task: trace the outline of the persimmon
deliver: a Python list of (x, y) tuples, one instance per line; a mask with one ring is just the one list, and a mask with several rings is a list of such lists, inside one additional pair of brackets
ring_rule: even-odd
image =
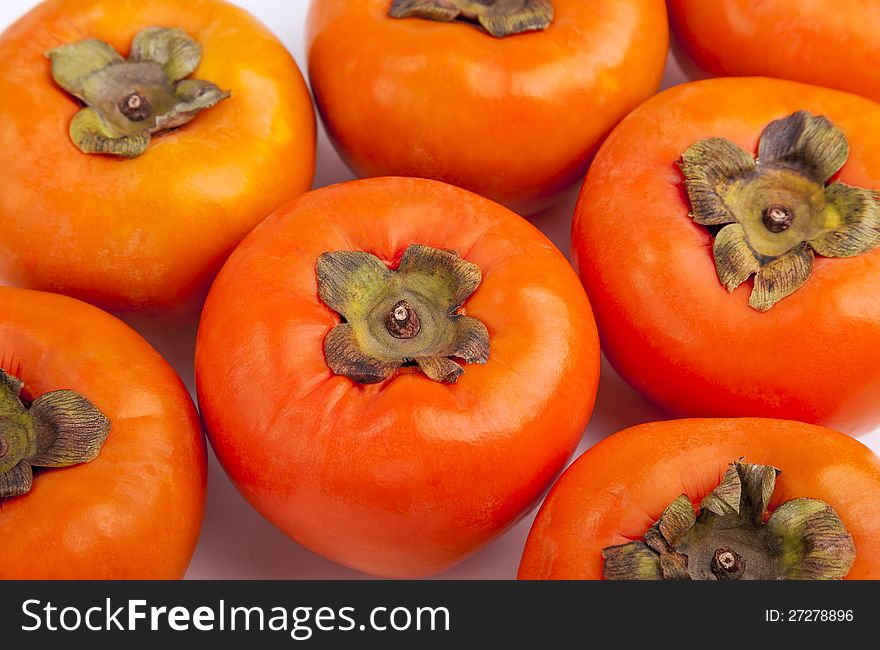
[(866, 432), (880, 423), (880, 204), (880, 130), (880, 105), (848, 93), (786, 81), (761, 78), (728, 78), (694, 82), (666, 90), (633, 112), (611, 134), (592, 165), (578, 203), (572, 229), (574, 260), (594, 306), (606, 356), (629, 383), (673, 414), (685, 416), (765, 416), (823, 424), (848, 433)]
[(863, 444), (844, 434), (814, 425), (768, 418), (668, 420), (635, 426), (606, 438), (579, 457), (553, 486), (530, 531), (519, 570), (519, 579), (880, 579), (880, 460)]
[(4, 170), (0, 183), (0, 275), (18, 285), (64, 293), (113, 310), (160, 310), (180, 306), (203, 294), (229, 252), (251, 228), (274, 209), (310, 187), (314, 168), (315, 124), (309, 93), (293, 59), (278, 39), (246, 12), (220, 0), (200, 0), (183, 4), (170, 0), (133, 3), (120, 0), (47, 0), (0, 34), (0, 165)]
[(599, 369), (598, 339), (587, 297), (563, 255), (529, 222), (487, 199), (439, 182), (405, 178), (377, 178), (331, 186), (301, 196), (271, 216), (244, 240), (222, 269), (206, 301), (197, 339), (196, 368), (199, 402), (216, 456), (243, 495), (268, 519), (304, 546), (342, 564), (381, 576), (414, 577), (441, 572), (485, 544), (519, 518), (561, 470), (580, 439), (594, 405)]
[(759, 75), (782, 78), (845, 90), (880, 102), (880, 81), (876, 72), (880, 64), (880, 51), (876, 46), (876, 35), (880, 29), (880, 7), (875, 0), (849, 0), (832, 4), (822, 0), (775, 0), (771, 2), (755, 2), (751, 0), (724, 0), (709, 2), (702, 0), (668, 0), (670, 19), (677, 38), (691, 58), (702, 68), (715, 75)]
[(174, 371), (148, 343), (119, 320), (92, 306), (65, 296), (0, 286), (0, 544), (0, 579), (175, 579), (183, 576), (197, 542), (204, 508), (206, 476), (205, 443), (197, 413), (187, 391)]
[(659, 88), (669, 43), (665, 4), (660, 0), (616, 0), (601, 2), (574, 0), (498, 0), (475, 2), (468, 0), (316, 0), (310, 5), (307, 27), (309, 77), (324, 124), (339, 153), (359, 176), (389, 175), (427, 177), (458, 185), (526, 213), (534, 212), (583, 175), (591, 155), (615, 123)]

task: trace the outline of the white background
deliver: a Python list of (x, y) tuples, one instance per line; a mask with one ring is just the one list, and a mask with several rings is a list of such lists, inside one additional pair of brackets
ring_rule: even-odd
[[(364, 578), (368, 576), (335, 564), (301, 547), (258, 515), (239, 495), (211, 454), (206, 515), (200, 541), (187, 574), (188, 578), (271, 579), (313, 579)], [(662, 412), (628, 388), (607, 363), (603, 363), (601, 384), (594, 414), (575, 457), (603, 437), (628, 426), (666, 417)], [(461, 579), (510, 579), (515, 577), (522, 549), (534, 515), (534, 510), (503, 535), (458, 566), (438, 577)], [(307, 69), (304, 39), (304, 26), (309, 0), (240, 0), (235, 3), (249, 10), (273, 30), (292, 53), (304, 74)], [(175, 367), (192, 392), (194, 388), (192, 363), (196, 326), (195, 319), (172, 323), (137, 317), (125, 319), (139, 330)], [(569, 226), (576, 196), (576, 187), (554, 208), (531, 219), (567, 254), (569, 246)], [(353, 178), (320, 129), (314, 188)], [(0, 30), (38, 3), (29, 0), (1, 0), (0, 5)], [(684, 81), (688, 78), (675, 58), (670, 54), (664, 79), (664, 88)], [(876, 451), (880, 450), (880, 429), (859, 439)], [(685, 62), (685, 66), (694, 78), (693, 68)]]

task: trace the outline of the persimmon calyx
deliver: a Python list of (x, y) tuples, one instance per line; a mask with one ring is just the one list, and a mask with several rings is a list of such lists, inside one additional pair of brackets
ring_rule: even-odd
[(111, 424), (108, 418), (86, 398), (71, 390), (59, 390), (44, 394), (27, 407), (20, 397), (23, 385), (20, 380), (0, 369), (0, 498), (24, 495), (31, 490), (33, 477), (32, 467), (63, 467), (95, 460), (110, 432)]
[(546, 29), (552, 22), (554, 17), (554, 8), (551, 0), (393, 0), (388, 15), (395, 18), (406, 18), (413, 17), (443, 22), (458, 21), (473, 23), (482, 26), (490, 35), (501, 38), (529, 31), (538, 31)]
[(780, 470), (774, 467), (744, 463), (740, 460), (731, 464), (718, 487), (701, 501), (698, 516), (688, 496), (682, 494), (671, 503), (641, 540), (603, 549), (605, 579), (683, 580), (782, 579), (842, 579), (848, 574), (855, 559), (855, 549), (852, 538), (838, 515), (831, 506), (819, 500), (808, 498), (795, 498), (779, 505), (768, 518), (766, 514)]
[(141, 30), (134, 38), (129, 56), (126, 60), (109, 45), (96, 39), (90, 39), (52, 49), (46, 53), (51, 63), (51, 72), (56, 84), (86, 105), (72, 119), (69, 130), (71, 140), (82, 152), (92, 154), (109, 154), (130, 158), (139, 156), (147, 150), (152, 136), (184, 125), (202, 111), (229, 97), (230, 93), (207, 81), (186, 78), (196, 70), (201, 59), (201, 46), (181, 29), (152, 27)]
[(846, 162), (849, 152), (846, 136), (826, 118), (801, 111), (768, 124), (760, 138), (757, 157), (724, 138), (712, 138), (696, 142), (684, 152), (679, 163), (695, 223), (707, 226), (722, 226), (715, 237), (713, 254), (720, 283), (730, 292), (754, 275), (749, 305), (759, 311), (765, 311), (801, 287), (811, 275), (815, 255), (827, 257), (852, 257), (880, 246), (880, 193), (829, 180)]
[(395, 271), (376, 256), (362, 251), (327, 252), (320, 256), (316, 264), (319, 296), (326, 305), (342, 316), (343, 321), (331, 330), (324, 341), (325, 358), (331, 371), (360, 383), (373, 383), (385, 380), (405, 363), (414, 363), (433, 381), (455, 383), (464, 370), (454, 358), (469, 363), (485, 364), (489, 356), (489, 336), (485, 325), (477, 319), (460, 313), (463, 303), (478, 287), (482, 279), (480, 268), (454, 253), (413, 243), (406, 249)]

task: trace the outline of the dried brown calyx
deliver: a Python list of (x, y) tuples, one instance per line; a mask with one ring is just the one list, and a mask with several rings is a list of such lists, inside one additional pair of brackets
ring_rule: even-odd
[(482, 278), (479, 268), (451, 252), (414, 244), (406, 249), (396, 270), (392, 270), (376, 256), (362, 251), (325, 252), (317, 261), (318, 296), (345, 320), (331, 330), (324, 342), (325, 357), (332, 371), (361, 383), (376, 383), (389, 377), (402, 365), (413, 362), (432, 380), (454, 383), (465, 370), (455, 359), (468, 363), (484, 364), (489, 358), (489, 336), (485, 325), (475, 318), (460, 313), (461, 304), (476, 290)]
[(554, 8), (551, 0), (393, 0), (388, 15), (395, 18), (407, 18), (412, 17), (445, 22), (458, 21), (481, 25), (490, 35), (501, 38), (529, 31), (545, 30), (552, 22), (554, 17)]
[(201, 59), (201, 46), (181, 29), (152, 27), (142, 30), (134, 38), (129, 56), (126, 60), (109, 45), (96, 39), (90, 39), (56, 48), (48, 52), (52, 75), (57, 84), (86, 105), (72, 118), (69, 131), (72, 141), (84, 153), (117, 155), (123, 157), (137, 157), (146, 151), (154, 135), (182, 126), (194, 118), (198, 113), (215, 105), (231, 95), (211, 82), (186, 78), (196, 70)]
[(74, 391), (60, 390), (44, 394), (28, 406), (21, 399), (22, 384), (20, 380), (0, 369), (0, 498), (24, 495), (31, 490), (33, 478), (32, 467), (63, 467), (95, 460), (111, 430), (111, 423), (102, 412), (84, 397)]
[(765, 311), (803, 285), (811, 275), (815, 254), (830, 257), (849, 257), (861, 254), (880, 245), (880, 197), (876, 191), (828, 181), (844, 164), (849, 152), (847, 138), (827, 118), (801, 111), (769, 124), (761, 135), (757, 158), (723, 137), (698, 141), (684, 152), (680, 164), (691, 206), (691, 216), (696, 223), (707, 226), (722, 226), (715, 237), (713, 251), (718, 277), (730, 292), (754, 274), (754, 283), (749, 303), (756, 310)]
[(605, 579), (677, 580), (702, 579), (842, 579), (847, 575), (855, 559), (855, 549), (852, 538), (840, 518), (831, 506), (819, 500), (808, 498), (798, 498), (783, 503), (767, 518), (766, 513), (780, 470), (770, 466), (754, 465), (737, 461), (730, 466), (719, 486), (701, 501), (699, 516), (687, 495), (681, 495), (666, 508), (659, 519), (640, 540), (603, 549)]

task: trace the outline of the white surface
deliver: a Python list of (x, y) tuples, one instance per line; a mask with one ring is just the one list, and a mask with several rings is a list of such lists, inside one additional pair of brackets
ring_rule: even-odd
[[(364, 578), (368, 576), (335, 564), (301, 547), (257, 514), (236, 491), (211, 454), (206, 515), (200, 541), (187, 574), (188, 578), (271, 579), (311, 579)], [(661, 411), (627, 387), (607, 363), (603, 363), (601, 383), (594, 415), (576, 453), (575, 458), (600, 439), (625, 427), (666, 417)], [(503, 535), (466, 561), (439, 577), (457, 579), (510, 579), (515, 577), (522, 549), (534, 515), (533, 510)], [(192, 363), (196, 326), (195, 319), (170, 323), (153, 319), (127, 318), (174, 366), (192, 392), (194, 387)], [(238, 0), (238, 4), (249, 10), (273, 30), (293, 54), (303, 72), (307, 70), (304, 40), (304, 26), (308, 0)], [(555, 208), (532, 219), (567, 255), (569, 246), (569, 227), (577, 192), (571, 191)], [(354, 178), (338, 157), (321, 129), (319, 133), (317, 167), (314, 188)], [(36, 4), (31, 0), (4, 0), (0, 5), (0, 30)], [(688, 78), (671, 54), (664, 79), (664, 88), (684, 81)], [(876, 451), (880, 450), (879, 430), (859, 439)], [(688, 66), (692, 79), (696, 73)]]

